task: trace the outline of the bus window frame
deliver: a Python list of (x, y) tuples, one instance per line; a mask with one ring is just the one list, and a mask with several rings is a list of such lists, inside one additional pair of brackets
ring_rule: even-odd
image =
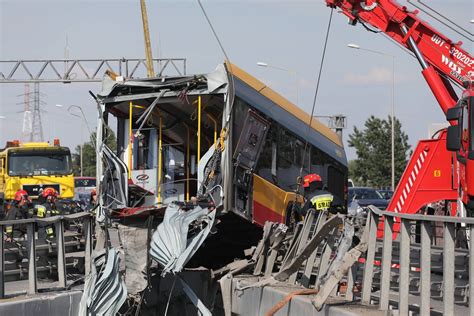
[(272, 140), (272, 145), (271, 143), (272, 148), (272, 152), (271, 171), (271, 175), (276, 178), (277, 178), (277, 167), (278, 151), (278, 147), (277, 142), (276, 142)]

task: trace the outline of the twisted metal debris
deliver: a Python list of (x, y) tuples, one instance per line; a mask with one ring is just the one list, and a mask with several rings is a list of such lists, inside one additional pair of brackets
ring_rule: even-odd
[(92, 265), (91, 274), (87, 277), (81, 302), (79, 315), (116, 315), (126, 299), (127, 291), (125, 284), (120, 275), (119, 270), (119, 263), (118, 250), (111, 248), (95, 254), (92, 261)]
[[(193, 210), (187, 211), (180, 210), (180, 208), (177, 204), (170, 204), (166, 210), (164, 218), (162, 223), (158, 225), (157, 229), (153, 235), (151, 243), (150, 252), (151, 256), (163, 266), (162, 277), (171, 271), (174, 274), (181, 271), (185, 265), (199, 248), (208, 235), (214, 223), (216, 212), (215, 210), (209, 213), (209, 209), (196, 206)], [(198, 219), (200, 226), (206, 225), (203, 229), (188, 239), (189, 225)]]

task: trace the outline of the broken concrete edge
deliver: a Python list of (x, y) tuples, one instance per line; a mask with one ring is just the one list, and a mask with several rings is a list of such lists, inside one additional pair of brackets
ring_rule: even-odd
[[(258, 278), (246, 275), (233, 277), (231, 285), (231, 315), (263, 315), (269, 311), (279, 302), (289, 294), (295, 291), (305, 289), (299, 286), (287, 284), (280, 284), (263, 287), (252, 287), (248, 288), (244, 291), (238, 291), (237, 288), (244, 287), (257, 282)], [(291, 310), (291, 315), (307, 315), (311, 316), (328, 315), (356, 315), (373, 316), (386, 315), (384, 311), (379, 311), (375, 306), (363, 306), (355, 302), (348, 302), (341, 298), (330, 297), (320, 311), (315, 310), (312, 301), (317, 295), (305, 295), (303, 296), (294, 296), (278, 313), (282, 315), (289, 315)]]
[(83, 293), (81, 290), (71, 290), (67, 291), (55, 292), (37, 294), (32, 296), (16, 297), (9, 299), (4, 299), (0, 301), (0, 315), (13, 315), (17, 316), (38, 315), (54, 315), (75, 316), (79, 314), (80, 301)]

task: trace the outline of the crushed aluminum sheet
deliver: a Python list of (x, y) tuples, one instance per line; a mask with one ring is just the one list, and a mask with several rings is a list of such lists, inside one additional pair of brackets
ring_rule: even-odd
[(122, 279), (119, 272), (119, 260), (118, 251), (113, 248), (101, 251), (95, 253), (93, 257), (91, 273), (86, 279), (85, 285), (80, 307), (79, 315), (83, 316), (96, 315), (116, 315), (126, 299), (127, 291), (125, 284)]
[[(170, 272), (175, 273), (182, 271), (184, 266), (199, 248), (206, 238), (214, 224), (216, 211), (209, 212), (207, 208), (203, 208), (196, 206), (193, 210), (187, 211), (180, 210), (179, 206), (175, 204), (170, 204), (165, 211), (163, 222), (159, 224), (152, 238), (150, 249), (150, 255), (164, 267), (162, 274), (163, 276)], [(198, 219), (201, 220), (201, 225), (206, 224), (206, 226), (198, 233), (188, 239), (189, 225)]]

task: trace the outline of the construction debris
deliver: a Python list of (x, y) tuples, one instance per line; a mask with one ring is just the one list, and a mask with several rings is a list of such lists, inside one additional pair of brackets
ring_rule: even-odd
[[(170, 272), (175, 274), (181, 271), (185, 265), (202, 244), (214, 225), (216, 210), (210, 212), (207, 208), (202, 208), (198, 205), (192, 210), (185, 212), (178, 205), (173, 203), (167, 207), (163, 221), (158, 227), (153, 235), (150, 250), (150, 255), (163, 266), (162, 276)], [(194, 229), (192, 236), (188, 236), (189, 226), (194, 222)]]
[(81, 301), (80, 312), (80, 316), (91, 315), (115, 315), (119, 310), (125, 301), (127, 296), (127, 291), (125, 283), (122, 279), (119, 270), (119, 262), (118, 251), (112, 247), (106, 250), (98, 252), (93, 256), (92, 263), (92, 269), (91, 274), (87, 276), (83, 294)]

